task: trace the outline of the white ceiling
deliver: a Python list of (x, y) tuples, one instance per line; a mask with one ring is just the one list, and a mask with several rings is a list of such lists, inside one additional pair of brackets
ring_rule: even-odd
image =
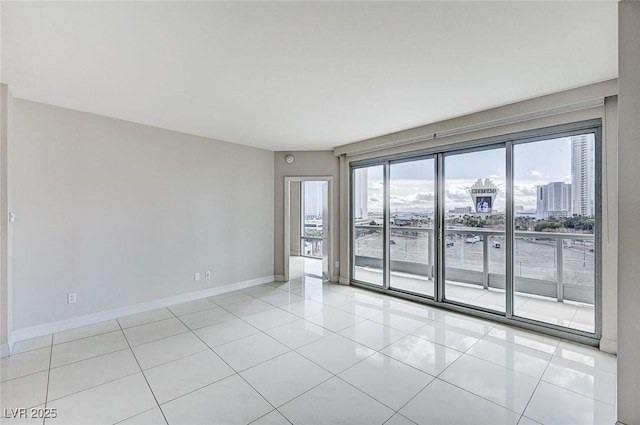
[(312, 150), (329, 148), (541, 95), (617, 77), (617, 2), (245, 2), (101, 2), (2, 2), (2, 79), (17, 97), (226, 141), (275, 150)]

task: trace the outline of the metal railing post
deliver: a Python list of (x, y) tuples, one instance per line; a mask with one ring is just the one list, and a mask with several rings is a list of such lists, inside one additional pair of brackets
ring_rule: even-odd
[(563, 290), (563, 237), (556, 237), (556, 263), (557, 277), (556, 275), (557, 283), (557, 302), (563, 302), (564, 295)]
[(488, 239), (488, 235), (484, 235), (482, 240), (483, 252), (483, 289), (489, 289), (489, 260)]
[(427, 270), (428, 278), (433, 278), (433, 272), (432, 255), (433, 251), (432, 242), (432, 236), (430, 231), (426, 231), (427, 241), (426, 240), (427, 244), (426, 243), (427, 249)]

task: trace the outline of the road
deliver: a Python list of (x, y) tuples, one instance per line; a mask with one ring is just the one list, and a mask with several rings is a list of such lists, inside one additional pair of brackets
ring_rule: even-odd
[[(556, 281), (556, 248), (555, 241), (532, 241), (528, 239), (515, 238), (514, 274), (517, 276)], [(584, 245), (578, 241), (574, 244), (567, 238), (563, 251), (563, 272), (564, 282), (592, 286), (594, 285), (595, 255), (591, 251), (593, 244), (588, 242)], [(483, 255), (483, 242), (466, 243), (466, 238), (461, 235), (451, 235), (449, 241), (453, 241), (453, 246), (445, 248), (445, 262), (448, 267), (482, 271)], [(391, 259), (396, 260), (429, 264), (427, 255), (434, 255), (428, 251), (427, 232), (419, 232), (417, 236), (408, 236), (401, 231), (391, 230), (391, 240), (396, 243), (391, 244)], [(503, 236), (488, 236), (489, 266), (489, 273), (505, 274), (505, 242)], [(359, 235), (355, 242), (355, 253), (359, 255), (382, 258), (382, 234)], [(499, 241), (502, 248), (495, 248), (492, 241)]]

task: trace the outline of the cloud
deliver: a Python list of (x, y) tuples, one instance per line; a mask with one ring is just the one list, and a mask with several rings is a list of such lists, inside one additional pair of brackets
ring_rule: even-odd
[(434, 197), (433, 193), (416, 193), (414, 197), (414, 200), (419, 202), (420, 201), (434, 201)]
[(471, 198), (466, 188), (462, 190), (457, 189), (449, 190), (445, 190), (445, 198), (447, 202), (456, 203), (456, 204), (461, 203), (468, 203), (470, 206), (472, 203)]
[(542, 176), (542, 173), (540, 171), (534, 170), (529, 173), (533, 176), (536, 177)]
[(517, 196), (523, 196), (534, 197), (534, 199), (537, 195), (537, 191), (535, 186), (514, 185), (514, 194)]

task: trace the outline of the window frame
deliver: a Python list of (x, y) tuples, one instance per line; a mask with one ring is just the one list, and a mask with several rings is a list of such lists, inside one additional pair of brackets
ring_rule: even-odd
[[(602, 219), (603, 207), (602, 203), (603, 179), (603, 126), (601, 117), (588, 120), (483, 138), (471, 139), (459, 142), (399, 153), (387, 154), (349, 162), (349, 242), (350, 254), (349, 258), (350, 282), (354, 285), (458, 312), (466, 313), (498, 322), (521, 327), (574, 341), (591, 345), (598, 345), (602, 332)], [(595, 226), (594, 239), (595, 249), (594, 292), (595, 328), (593, 333), (534, 320), (514, 315), (513, 300), (513, 255), (514, 228), (513, 171), (513, 149), (516, 145), (558, 138), (574, 136), (593, 132), (595, 139)], [(443, 301), (443, 254), (442, 244), (444, 228), (444, 213), (442, 200), (444, 195), (444, 175), (443, 158), (447, 155), (489, 149), (500, 146), (506, 146), (507, 213), (506, 218), (506, 243), (507, 247), (506, 269), (507, 311), (504, 315), (478, 308)], [(433, 298), (389, 287), (389, 227), (386, 221), (389, 207), (388, 191), (389, 179), (389, 168), (391, 163), (411, 161), (429, 157), (436, 157), (436, 211), (435, 224), (438, 235), (435, 245), (436, 286)], [(385, 194), (384, 204), (383, 271), (384, 278), (382, 287), (355, 279), (355, 240), (354, 213), (355, 169), (383, 165)]]

